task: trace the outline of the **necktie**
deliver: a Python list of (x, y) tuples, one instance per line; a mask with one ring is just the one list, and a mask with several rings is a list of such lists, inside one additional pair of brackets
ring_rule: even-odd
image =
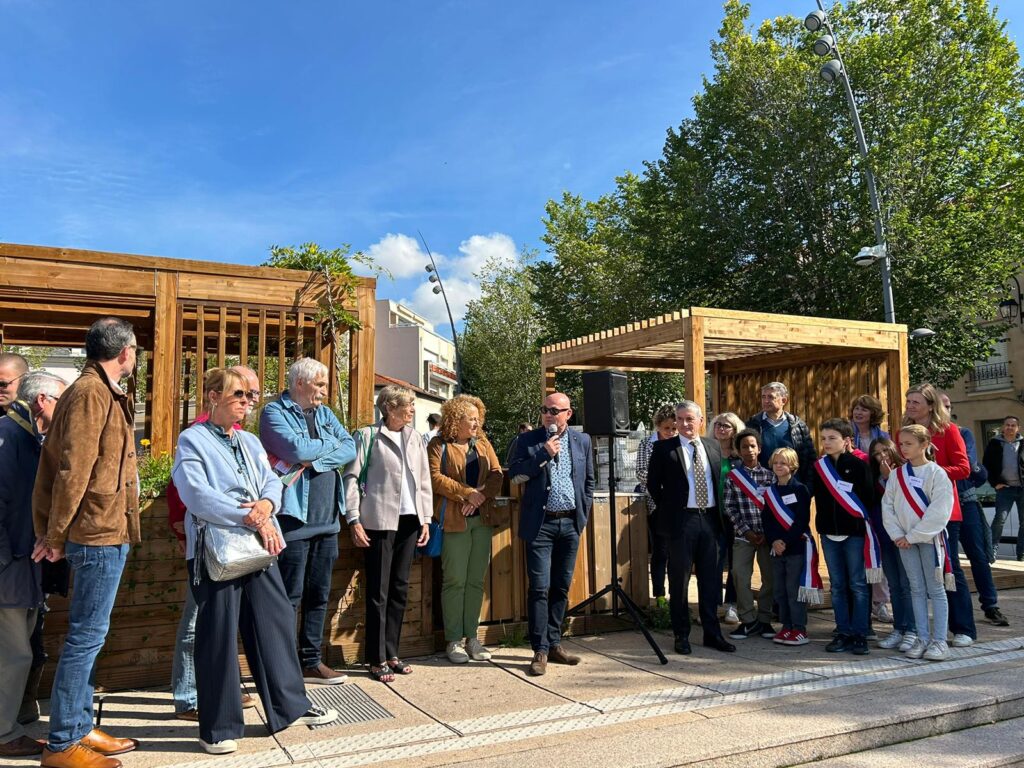
[(697, 441), (692, 441), (691, 445), (693, 448), (693, 474), (694, 480), (695, 500), (697, 508), (704, 509), (708, 507), (708, 487), (703, 462), (699, 451)]

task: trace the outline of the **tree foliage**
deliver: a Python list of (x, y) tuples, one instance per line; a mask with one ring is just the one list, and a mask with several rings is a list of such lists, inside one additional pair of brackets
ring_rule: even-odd
[[(669, 131), (661, 157), (646, 163), (643, 175), (616, 178), (614, 191), (591, 203), (569, 193), (547, 205), (546, 240), (555, 260), (534, 266), (537, 302), (549, 322), (545, 339), (568, 338), (666, 311), (697, 305), (866, 320), (883, 320), (879, 271), (854, 267), (851, 256), (874, 240), (873, 221), (850, 115), (840, 85), (828, 86), (817, 75), (821, 63), (799, 18), (782, 17), (762, 22), (755, 35), (748, 27), (749, 6), (728, 0), (719, 37), (711, 46), (715, 70), (694, 102), (694, 114)], [(1017, 182), (1024, 143), (1024, 80), (1016, 47), (985, 0), (859, 0), (829, 11), (860, 110), (883, 202), (898, 322), (934, 328), (938, 336), (911, 346), (912, 375), (947, 385), (988, 352), (990, 342), (1002, 329), (997, 325), (978, 326), (977, 320), (994, 316), (1007, 279), (1020, 268), (1024, 245), (1024, 187)], [(571, 302), (574, 312), (557, 311)]]

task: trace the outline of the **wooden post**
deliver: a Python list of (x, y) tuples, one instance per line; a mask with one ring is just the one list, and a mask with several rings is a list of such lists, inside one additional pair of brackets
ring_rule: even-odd
[(151, 449), (154, 455), (172, 451), (174, 436), (175, 402), (178, 383), (175, 367), (179, 343), (176, 337), (177, 323), (177, 274), (169, 272), (157, 272), (156, 277), (156, 299), (154, 315), (154, 329), (151, 372), (152, 376), (151, 405), (152, 428), (150, 438), (152, 442)]
[(899, 350), (887, 353), (887, 380), (888, 386), (887, 399), (889, 430), (894, 435), (901, 421), (901, 416), (903, 412), (905, 393), (910, 385), (907, 336), (906, 332), (899, 332)]
[(555, 376), (556, 372), (554, 368), (548, 368), (546, 369), (542, 369), (541, 375), (542, 399), (556, 391)]
[(348, 411), (351, 428), (355, 428), (372, 420), (373, 414), (375, 327), (375, 318), (374, 287), (361, 285), (356, 289), (357, 315), (362, 327), (350, 334), (349, 357), (349, 396)]
[(196, 378), (196, 406), (195, 411), (198, 415), (203, 410), (204, 390), (204, 378), (206, 371), (205, 332), (205, 306), (197, 303), (196, 308), (197, 318), (196, 333), (197, 337), (196, 368), (195, 372)]
[[(248, 320), (249, 310), (245, 307), (241, 307), (240, 328), (239, 361), (240, 366), (248, 366), (248, 341), (249, 337), (248, 330)], [(260, 389), (262, 389), (262, 382), (260, 382)]]
[(227, 307), (222, 305), (219, 310), (218, 330), (217, 363), (218, 367), (224, 368), (226, 361), (226, 348), (227, 326)]
[(704, 354), (704, 341), (705, 317), (698, 315), (692, 315), (684, 321), (686, 387), (687, 397), (701, 407), (702, 412), (706, 410), (705, 363)]

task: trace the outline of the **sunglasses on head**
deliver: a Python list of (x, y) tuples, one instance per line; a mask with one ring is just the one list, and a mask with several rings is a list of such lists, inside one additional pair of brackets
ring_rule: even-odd
[(561, 408), (541, 406), (540, 411), (543, 414), (550, 415), (554, 416), (559, 414), (571, 410), (568, 408)]

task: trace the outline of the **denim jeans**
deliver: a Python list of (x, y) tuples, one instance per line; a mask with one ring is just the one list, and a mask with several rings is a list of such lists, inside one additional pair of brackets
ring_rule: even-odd
[(555, 519), (546, 518), (533, 541), (526, 544), (526, 554), (528, 577), (528, 625), (532, 650), (547, 652), (551, 646), (561, 645), (561, 628), (568, 602), (568, 593), (575, 567), (579, 538), (573, 517)]
[(969, 587), (963, 570), (959, 561), (959, 541), (962, 524), (960, 521), (950, 521), (946, 527), (948, 542), (949, 552), (955, 584), (955, 591), (947, 594), (949, 624), (949, 630), (955, 634), (965, 634), (977, 640), (977, 632), (973, 612), (973, 605)]
[(180, 714), (187, 711), (197, 709), (198, 703), (197, 697), (194, 653), (196, 620), (198, 609), (191, 589), (187, 585), (185, 600), (177, 630), (173, 660), (171, 684), (175, 713)]
[(1018, 522), (1018, 533), (1016, 541), (1016, 556), (1019, 560), (1024, 554), (1024, 512), (1024, 486), (1009, 486), (996, 491), (995, 515), (991, 525), (993, 554), (997, 553), (1001, 540), (1005, 521), (1012, 506), (1016, 503)]
[(915, 626), (912, 603), (910, 584), (899, 550), (891, 541), (883, 540), (881, 546), (883, 572), (888, 583), (892, 608), (894, 629), (902, 632), (913, 631)]
[(298, 633), (298, 656), (302, 668), (315, 668), (322, 662), (321, 652), (324, 628), (328, 608), (333, 566), (338, 556), (338, 533), (331, 533), (304, 539), (290, 540), (278, 558), (278, 564), (289, 599), (298, 614), (301, 609), (301, 620)]
[(830, 593), (838, 632), (842, 635), (863, 637), (867, 635), (870, 610), (870, 590), (866, 581), (864, 554), (864, 537), (848, 536), (844, 541), (835, 541), (823, 535), (821, 541), (830, 580)]
[(94, 546), (66, 542), (65, 555), (74, 574), (74, 586), (69, 604), (67, 633), (56, 671), (52, 689), (48, 747), (52, 751), (64, 751), (79, 741), (93, 729), (93, 697), (96, 659), (106, 639), (111, 613), (130, 545)]
[(963, 518), (960, 529), (960, 543), (971, 564), (972, 574), (982, 610), (986, 610), (998, 606), (998, 595), (994, 582), (988, 557), (989, 553), (985, 546), (984, 539), (985, 523), (980, 505), (975, 501), (960, 501)]
[[(911, 594), (917, 634), (923, 643), (933, 640), (945, 641), (948, 618), (948, 604), (941, 574), (937, 569), (936, 556), (934, 544), (913, 544), (909, 549), (900, 549), (900, 554), (911, 588)], [(931, 600), (933, 614), (931, 631), (929, 627), (928, 600)]]

